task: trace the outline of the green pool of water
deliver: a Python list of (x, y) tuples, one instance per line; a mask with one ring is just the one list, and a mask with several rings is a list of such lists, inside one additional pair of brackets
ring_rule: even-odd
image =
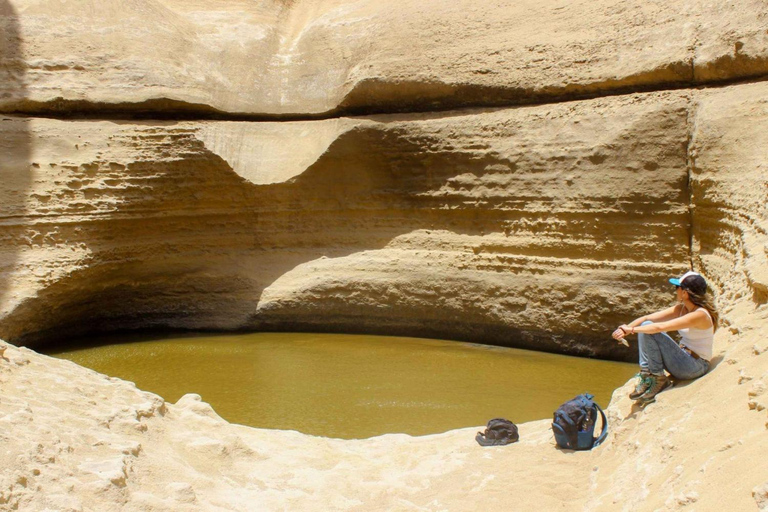
[(188, 336), (157, 339), (117, 338), (90, 340), (49, 352), (53, 356), (67, 359), (105, 374), (135, 382), (139, 388), (156, 393), (172, 403), (188, 392), (200, 394), (221, 416), (231, 422), (263, 428), (296, 430), (309, 434), (342, 438), (363, 438), (387, 433), (430, 434), (463, 427), (484, 425), (491, 418), (504, 417), (517, 423), (546, 418), (563, 402), (582, 392), (591, 392), (602, 406), (606, 406), (614, 389), (627, 381), (636, 371), (635, 365), (450, 341), (354, 335), (279, 333), (257, 333), (253, 334)]

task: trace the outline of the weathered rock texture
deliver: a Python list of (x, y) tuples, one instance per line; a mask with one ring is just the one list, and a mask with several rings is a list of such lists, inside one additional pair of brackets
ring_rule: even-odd
[(18, 33), (24, 44), (9, 65), (25, 75), (25, 92), (0, 82), (0, 109), (30, 112), (83, 112), (172, 110), (178, 112), (287, 115), (305, 115), (339, 112), (386, 112), (534, 101), (669, 86), (685, 86), (767, 74), (768, 70), (767, 10), (763, 0), (746, 0), (730, 3), (707, 0), (671, 0), (640, 2), (623, 0), (555, 2), (509, 0), (484, 2), (480, 7), (474, 0), (401, 2), (334, 0), (199, 1), (179, 0), (111, 0), (107, 1), (15, 0), (11, 3), (19, 16)]
[[(712, 371), (704, 378), (667, 392), (646, 412), (633, 411), (620, 390), (610, 409), (612, 433), (607, 444), (592, 453), (569, 455), (554, 450), (546, 421), (521, 426), (522, 443), (494, 451), (478, 449), (469, 430), (422, 438), (396, 435), (348, 443), (228, 425), (192, 396), (173, 405), (114, 380), (10, 346), (0, 346), (0, 437), (0, 504), (13, 510), (131, 510), (363, 510), (656, 509), (748, 510), (768, 503), (767, 422), (768, 228), (768, 82), (738, 83), (768, 75), (765, 2), (523, 2), (485, 3), (428, 1), (394, 6), (385, 2), (65, 2), (0, 0), (0, 338), (33, 345), (89, 331), (122, 328), (306, 329), (419, 334), (620, 358), (633, 355), (607, 341), (609, 329), (635, 315), (668, 303), (664, 280), (692, 266), (709, 276), (724, 315)], [(302, 116), (305, 121), (255, 122), (269, 116)], [(386, 113), (352, 118), (332, 115)]]
[[(272, 123), (205, 121), (64, 121), (6, 115), (2, 124), (0, 248), (0, 337), (29, 344), (91, 330), (155, 327), (239, 329), (310, 329), (436, 336), (622, 358), (604, 333), (638, 309), (661, 306), (667, 300), (657, 283), (691, 265), (690, 171), (696, 171), (689, 143), (702, 93), (684, 89), (526, 107)], [(2, 108), (7, 112), (113, 115), (130, 112), (157, 116), (293, 114), (307, 116), (341, 111), (422, 110), (476, 104), (518, 103), (730, 80), (763, 74), (768, 36), (762, 26), (768, 10), (760, 1), (737, 7), (706, 2), (571, 4), (493, 4), (481, 10), (460, 3), (404, 6), (360, 2), (220, 3), (121, 1), (84, 3), (3, 2)]]
[(768, 181), (768, 84), (758, 83), (708, 92), (700, 96), (691, 141), (691, 168), (693, 253), (697, 264), (718, 280), (722, 291), (721, 297), (725, 307), (734, 307), (738, 304), (760, 307), (768, 302)]
[(30, 142), (30, 178), (23, 216), (6, 221), (4, 249), (18, 254), (1, 308), (5, 316), (0, 333), (7, 339), (27, 341), (73, 334), (74, 330), (154, 327), (303, 329), (418, 334), (617, 357), (616, 344), (605, 337), (606, 331), (637, 310), (669, 300), (661, 283), (689, 265), (689, 222), (686, 156), (691, 93), (660, 93), (486, 112), (284, 123), (124, 123), (7, 118), (2, 127), (12, 140), (24, 131)]

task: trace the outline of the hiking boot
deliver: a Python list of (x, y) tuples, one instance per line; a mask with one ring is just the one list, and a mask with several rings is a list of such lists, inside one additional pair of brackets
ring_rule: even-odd
[(672, 386), (672, 381), (665, 375), (655, 375), (651, 374), (649, 377), (651, 384), (647, 391), (639, 398), (640, 401), (647, 402), (654, 401), (657, 394)]
[(639, 379), (639, 380), (634, 390), (629, 395), (629, 399), (635, 400), (639, 398), (649, 389), (651, 385), (651, 381), (649, 377), (652, 375), (648, 372), (641, 372), (636, 375)]

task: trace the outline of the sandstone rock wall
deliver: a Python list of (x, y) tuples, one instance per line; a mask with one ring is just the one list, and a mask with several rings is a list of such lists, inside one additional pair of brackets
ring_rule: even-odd
[(11, 139), (25, 131), (31, 142), (31, 162), (19, 174), (31, 173), (24, 214), (4, 226), (6, 259), (17, 253), (3, 304), (2, 336), (27, 343), (93, 329), (160, 327), (243, 329), (303, 329), (416, 334), (617, 357), (605, 331), (639, 309), (668, 300), (659, 284), (690, 264), (686, 154), (690, 93), (661, 93), (593, 100), (547, 106), (420, 116), (395, 116), (288, 123), (174, 122), (126, 123), (7, 118), (2, 126)]
[[(475, 428), (416, 438), (395, 434), (361, 441), (342, 441), (226, 424), (198, 396), (188, 395), (174, 405), (116, 379), (0, 342), (0, 440), (0, 505), (23, 510), (253, 510), (317, 510), (318, 501), (330, 510), (513, 509), (658, 510), (748, 510), (764, 508), (767, 501), (768, 349), (763, 333), (768, 322), (768, 308), (763, 291), (768, 224), (764, 145), (768, 86), (758, 83), (682, 95), (666, 94), (607, 100), (623, 123), (657, 112), (677, 126), (680, 105), (688, 109), (694, 261), (717, 285), (725, 323), (716, 336), (714, 367), (707, 376), (666, 391), (656, 403), (640, 412), (626, 397), (632, 383), (617, 391), (607, 412), (611, 428), (606, 444), (591, 452), (564, 453), (555, 449), (547, 420), (520, 425), (521, 442), (491, 450), (478, 447), (473, 440)], [(21, 127), (44, 155), (58, 155), (51, 149), (61, 143), (71, 168), (59, 170), (43, 160), (32, 182), (42, 198), (49, 189), (48, 207), (62, 209), (73, 202), (74, 227), (91, 230), (86, 248), (104, 262), (114, 250), (115, 265), (136, 245), (169, 260), (168, 268), (186, 268), (159, 250), (164, 228), (132, 232), (119, 222), (111, 235), (84, 222), (75, 201), (55, 197), (102, 148), (110, 148), (109, 162), (124, 154), (127, 164), (108, 166), (110, 179), (136, 179), (137, 188), (107, 194), (96, 176), (81, 175), (78, 191), (93, 188), (95, 201), (84, 202), (107, 215), (106, 226), (118, 221), (120, 207), (126, 207), (125, 218), (143, 213), (130, 207), (140, 197), (153, 207), (154, 218), (162, 219), (160, 205), (168, 203), (167, 218), (195, 200), (224, 209), (239, 200), (253, 210), (256, 195), (235, 199), (227, 189), (268, 187), (273, 204), (279, 204), (274, 186), (292, 186), (305, 175), (286, 170), (287, 181), (257, 186), (215, 156), (206, 145), (221, 140), (210, 133), (232, 133), (232, 124), (201, 129), (197, 124), (77, 123), (81, 131), (61, 130), (72, 122), (14, 119), (1, 125)], [(77, 253), (60, 243), (25, 250), (17, 260), (49, 270), (67, 252)], [(158, 200), (148, 183), (172, 172), (187, 172), (183, 184), (210, 178), (205, 188), (176, 189)], [(376, 142), (383, 136), (378, 120), (354, 120), (338, 129), (339, 139), (366, 133)], [(75, 160), (63, 135), (88, 142), (84, 160)], [(304, 293), (300, 287), (274, 286), (263, 291), (282, 298)], [(201, 241), (226, 227), (195, 213), (201, 227), (211, 222), (211, 232), (202, 231)], [(12, 283), (36, 283), (32, 267), (13, 275)], [(141, 170), (141, 155), (150, 160), (152, 172), (128, 173), (132, 165)], [(434, 133), (437, 120), (405, 133)], [(39, 202), (34, 218), (45, 222), (44, 202)], [(461, 129), (450, 144), (455, 147), (471, 130)], [(631, 141), (645, 140), (637, 134), (656, 131), (647, 127), (632, 133)], [(511, 116), (508, 110), (470, 116)], [(122, 268), (112, 276), (134, 275), (136, 270)], [(190, 161), (208, 158), (195, 172)], [(303, 285), (312, 290), (311, 274), (306, 274)], [(549, 110), (538, 107), (524, 110), (527, 114)], [(411, 121), (394, 121), (401, 130)], [(603, 119), (615, 119), (604, 109)], [(84, 291), (94, 286), (82, 280)]]
[(768, 429), (768, 345), (765, 338), (768, 315), (766, 260), (768, 253), (768, 182), (767, 161), (768, 85), (764, 82), (705, 91), (697, 96), (695, 114), (692, 119), (691, 172), (693, 256), (695, 267), (706, 273), (719, 289), (718, 304), (724, 319), (715, 339), (715, 355), (709, 375), (673, 390), (651, 417), (630, 408), (627, 399), (617, 393), (613, 403), (619, 406), (608, 418), (615, 424), (615, 446), (601, 454), (598, 475), (592, 478), (593, 485), (604, 488), (587, 502), (586, 509), (606, 508), (627, 502), (639, 510), (696, 508), (702, 510), (764, 510), (768, 502), (767, 469), (764, 459)]
[[(491, 451), (474, 445), (474, 429), (418, 438), (397, 435), (347, 442), (228, 425), (194, 395), (170, 404), (131, 385), (0, 342), (0, 507), (28, 510), (317, 510), (319, 503), (332, 510), (550, 510), (562, 508), (593, 510), (748, 510), (768, 504), (766, 449), (768, 369), (768, 191), (766, 161), (768, 85), (737, 80), (766, 77), (765, 2), (487, 2), (479, 9), (476, 2), (197, 2), (0, 0), (0, 337), (36, 344), (94, 329), (155, 327), (329, 329), (434, 335), (620, 358), (630, 356), (606, 340), (609, 329), (638, 310), (667, 304), (664, 280), (694, 264), (716, 287), (723, 318), (709, 375), (665, 392), (651, 408), (638, 412), (619, 389), (608, 411), (612, 434), (598, 451), (568, 455), (555, 450), (546, 420), (520, 425), (521, 443)], [(402, 111), (410, 114), (346, 118), (342, 114)], [(256, 122), (275, 115), (307, 118), (300, 122)]]
[[(500, 2), (477, 10), (459, 2), (393, 6), (379, 2), (189, 2), (151, 1), (71, 3), (2, 0), (2, 91), (0, 223), (0, 337), (31, 345), (88, 331), (120, 328), (307, 329), (435, 336), (617, 358), (633, 358), (607, 338), (609, 329), (628, 316), (669, 303), (662, 283), (704, 258), (690, 244), (721, 244), (721, 238), (702, 238), (698, 212), (722, 224), (721, 203), (697, 206), (699, 166), (707, 151), (690, 145), (709, 126), (710, 94), (683, 87), (765, 74), (766, 34), (761, 25), (768, 11), (759, 1), (732, 7), (709, 2), (534, 4)], [(468, 105), (485, 105), (477, 109), (267, 123), (252, 117), (408, 110), (426, 111)], [(653, 89), (680, 88), (523, 107), (488, 107)], [(204, 120), (227, 115), (244, 117), (239, 121)], [(763, 287), (754, 270), (743, 278)], [(47, 114), (65, 119), (25, 117), (20, 114)], [(173, 119), (138, 121), (136, 115)], [(721, 286), (723, 269), (711, 270)]]
[(760, 308), (768, 302), (768, 165), (766, 148), (768, 144), (768, 89), (764, 82), (708, 92), (701, 96), (691, 146), (692, 159), (693, 249), (698, 264), (718, 280), (723, 291), (722, 297), (724, 304), (739, 304), (744, 297), (747, 303)]
[(736, 3), (691, 0), (637, 2), (625, 0), (558, 2), (507, 0), (487, 2), (427, 0), (415, 3), (341, 0), (252, 1), (126, 0), (62, 2), (58, 0), (12, 0), (23, 48), (7, 64), (25, 73), (23, 94), (15, 84), (0, 83), (0, 109), (6, 112), (83, 113), (94, 115), (134, 111), (205, 115), (217, 113), (297, 116), (441, 109), (474, 105), (498, 105), (699, 84), (765, 75), (768, 70), (768, 35), (765, 31), (767, 8), (762, 0), (742, 0)]

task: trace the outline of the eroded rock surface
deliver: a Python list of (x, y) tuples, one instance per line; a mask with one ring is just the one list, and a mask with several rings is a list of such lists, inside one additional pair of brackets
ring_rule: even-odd
[(768, 143), (768, 87), (762, 83), (711, 91), (701, 96), (691, 143), (692, 167), (693, 233), (693, 251), (699, 264), (717, 278), (723, 291), (722, 298), (726, 304), (736, 304), (747, 298), (745, 303), (759, 308), (768, 303), (768, 213), (768, 155), (764, 149)]
[[(228, 425), (195, 395), (170, 404), (127, 383), (0, 342), (0, 507), (24, 510), (318, 510), (507, 510), (677, 510), (747, 510), (766, 507), (768, 387), (768, 168), (768, 84), (735, 82), (767, 75), (768, 39), (765, 2), (508, 2), (430, 1), (411, 3), (325, 1), (261, 2), (0, 0), (0, 337), (32, 345), (92, 330), (145, 327), (344, 330), (439, 336), (617, 358), (634, 357), (608, 340), (608, 332), (621, 320), (669, 302), (662, 283), (692, 265), (705, 273), (718, 293), (724, 324), (717, 334), (713, 370), (702, 379), (667, 391), (648, 410), (636, 411), (619, 389), (608, 411), (612, 428), (607, 444), (592, 453), (565, 454), (555, 450), (547, 420), (520, 425), (521, 443), (493, 450), (481, 450), (473, 441), (474, 428), (419, 438), (393, 434), (363, 441), (342, 441)], [(258, 117), (388, 113), (407, 114), (264, 123)], [(429, 113), (468, 105), (483, 108)], [(513, 104), (571, 101), (513, 108)]]
[(659, 284), (689, 263), (687, 142), (690, 92), (635, 95), (544, 106), (426, 116), (390, 116), (291, 123), (171, 122), (124, 123), (7, 118), (0, 126), (12, 139), (24, 130), (31, 143), (30, 164), (18, 163), (17, 175), (30, 175), (26, 190), (5, 189), (4, 194), (24, 194), (25, 213), (8, 217), (2, 230), (7, 261), (15, 255), (2, 305), (4, 317), (0, 333), (7, 339), (29, 342), (93, 328), (141, 327), (302, 329), (394, 333), (454, 338), (575, 353), (623, 357), (604, 333), (633, 311), (668, 300)]
[(762, 0), (743, 0), (735, 4), (698, 0), (639, 2), (620, 0), (562, 2), (509, 0), (486, 2), (480, 8), (474, 0), (404, 2), (333, 0), (261, 1), (117, 0), (80, 2), (53, 0), (12, 0), (9, 11), (18, 18), (19, 52), (6, 58), (9, 67), (25, 74), (23, 92), (13, 83), (0, 82), (0, 108), (6, 112), (89, 112), (93, 115), (130, 111), (209, 114), (220, 113), (287, 115), (388, 112), (541, 101), (672, 86), (678, 87), (768, 74), (768, 35), (765, 31), (768, 8)]

